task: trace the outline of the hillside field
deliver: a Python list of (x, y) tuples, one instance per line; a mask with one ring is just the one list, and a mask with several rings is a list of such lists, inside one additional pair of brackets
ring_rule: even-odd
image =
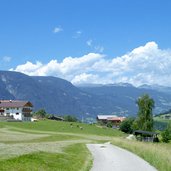
[(92, 164), (92, 158), (85, 144), (90, 143), (111, 141), (113, 137), (124, 135), (117, 130), (106, 128), (101, 128), (94, 125), (89, 125), (78, 123), (61, 122), (53, 121), (47, 121), (31, 122), (0, 122), (0, 171), (31, 171), (68, 171), (72, 170), (77, 171), (88, 171)]
[(86, 146), (87, 143), (101, 143), (110, 141), (113, 144), (126, 149), (138, 155), (150, 163), (154, 166), (160, 171), (171, 171), (171, 144), (157, 143), (146, 143), (128, 140), (126, 138), (127, 135), (117, 130), (98, 126), (93, 124), (93, 125), (78, 123), (61, 122), (57, 121), (43, 120), (45, 121), (31, 122), (0, 122), (0, 170), (3, 171), (72, 171), (70, 170), (79, 171), (87, 171), (91, 168), (93, 159), (91, 155)]

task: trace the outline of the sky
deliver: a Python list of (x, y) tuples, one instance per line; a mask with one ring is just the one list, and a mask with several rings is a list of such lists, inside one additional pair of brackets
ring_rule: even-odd
[(129, 83), (138, 86), (145, 84), (151, 85), (156, 84), (171, 87), (171, 7), (171, 0), (75, 0), (0, 0), (0, 70), (6, 70), (22, 72), (28, 75), (51, 76), (59, 77), (67, 80), (75, 84), (83, 84), (92, 83), (96, 84)]

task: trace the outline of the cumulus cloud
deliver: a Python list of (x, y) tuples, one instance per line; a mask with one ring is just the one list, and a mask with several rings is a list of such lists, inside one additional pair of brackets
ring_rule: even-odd
[(160, 49), (155, 42), (149, 42), (143, 46), (138, 47), (134, 49), (130, 52), (122, 56), (111, 58), (110, 59), (106, 56), (102, 54), (96, 53), (90, 53), (81, 57), (66, 57), (61, 63), (56, 60), (52, 60), (46, 64), (42, 64), (41, 62), (37, 62), (34, 64), (30, 62), (17, 66), (15, 69), (10, 69), (17, 71), (25, 73), (29, 75), (50, 75), (60, 77), (68, 80), (75, 84), (88, 83), (100, 83), (104, 84), (113, 83), (125, 82), (130, 83), (136, 86), (144, 84), (156, 84), (168, 86), (171, 86), (171, 51), (167, 49)]
[(89, 74), (85, 73), (81, 73), (81, 74), (75, 76), (72, 81), (73, 84), (78, 84), (91, 83), (89, 82), (93, 83), (97, 83), (99, 82), (95, 82), (99, 79), (98, 76), (98, 75)]
[(45, 76), (49, 75), (54, 76), (60, 77), (68, 80), (71, 81), (75, 79), (75, 77), (80, 75), (84, 72), (88, 73), (89, 72), (96, 61), (98, 61), (105, 56), (101, 54), (92, 53), (90, 53), (81, 57), (74, 57), (76, 58), (71, 57), (67, 57), (61, 62), (56, 61), (58, 60), (51, 60), (49, 63), (45, 64), (40, 63), (42, 62), (37, 62), (34, 64), (28, 61), (25, 64), (19, 65), (14, 69), (9, 69), (12, 71), (16, 71), (24, 73), (28, 75), (32, 75)]
[(57, 26), (59, 27), (55, 27), (53, 31), (53, 33), (57, 33), (62, 31), (64, 30), (60, 27), (62, 26)]

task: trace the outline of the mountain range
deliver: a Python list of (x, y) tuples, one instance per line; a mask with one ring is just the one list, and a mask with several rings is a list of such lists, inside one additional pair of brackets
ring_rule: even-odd
[(150, 95), (155, 101), (155, 106), (154, 113), (159, 113), (163, 111), (169, 110), (171, 107), (171, 87), (153, 86), (145, 85), (138, 87), (134, 87), (133, 85), (125, 83), (116, 84), (100, 85), (101, 84), (95, 85), (96, 84), (79, 85), (75, 86), (69, 82), (63, 79), (55, 77), (45, 76), (29, 76), (18, 72), (6, 71), (0, 71), (0, 99), (9, 99), (28, 100), (32, 102), (34, 106), (35, 111), (43, 108), (49, 113), (59, 115), (63, 115), (67, 114), (74, 115), (79, 118), (95, 118), (99, 114), (115, 114), (125, 116), (134, 116), (137, 112), (137, 108), (136, 101), (139, 96), (146, 93)]

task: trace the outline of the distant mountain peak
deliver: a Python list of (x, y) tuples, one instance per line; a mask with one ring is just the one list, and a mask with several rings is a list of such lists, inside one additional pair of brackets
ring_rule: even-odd
[(108, 84), (110, 86), (115, 86), (128, 87), (135, 87), (131, 84), (129, 83), (125, 83), (121, 82), (120, 83)]
[(75, 86), (80, 87), (103, 87), (107, 86), (110, 87), (114, 86), (127, 87), (135, 87), (133, 85), (128, 83), (124, 83), (120, 82), (121, 83), (117, 83), (105, 84), (90, 84), (92, 83), (86, 84), (78, 84)]
[(0, 99), (13, 99), (31, 101), (34, 106), (34, 110), (37, 110), (43, 108), (50, 114), (56, 114), (60, 115), (69, 114), (75, 115), (79, 118), (83, 116), (87, 118), (86, 113), (90, 113), (89, 117), (95, 118), (99, 113), (108, 115), (109, 114), (115, 113), (119, 114), (124, 113), (124, 116), (135, 115), (137, 112), (137, 107), (135, 103), (136, 99), (141, 95), (145, 93), (149, 94), (155, 101), (155, 113), (159, 113), (164, 110), (170, 109), (171, 103), (171, 88), (155, 85), (156, 86), (143, 85), (137, 88), (132, 85), (128, 83), (101, 84), (83, 84), (76, 87), (72, 83), (60, 78), (48, 76), (29, 76), (18, 72), (6, 71), (0, 71)]

